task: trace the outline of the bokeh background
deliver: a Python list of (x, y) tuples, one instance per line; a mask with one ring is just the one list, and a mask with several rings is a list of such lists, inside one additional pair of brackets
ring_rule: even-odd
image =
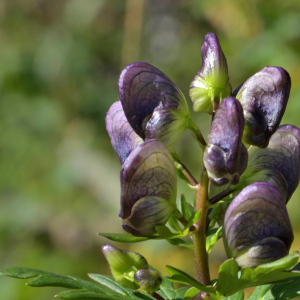
[[(122, 232), (121, 223), (117, 215), (119, 208), (119, 162), (112, 149), (105, 127), (105, 115), (111, 104), (118, 100), (117, 82), (120, 72), (127, 64), (137, 61), (145, 61), (161, 69), (181, 88), (189, 103), (188, 88), (192, 79), (201, 66), (200, 48), (206, 32), (215, 32), (219, 38), (228, 62), (230, 78), (233, 88), (267, 65), (281, 66), (291, 74), (292, 88), (289, 102), (282, 122), (300, 126), (300, 2), (296, 0), (251, 1), (221, 0), (204, 1), (192, 0), (0, 0), (0, 261), (0, 268), (16, 266), (37, 268), (87, 279), (86, 273), (110, 273), (101, 251), (101, 245), (107, 241), (96, 232)], [(150, 264), (158, 268), (166, 275), (163, 266), (168, 263), (195, 276), (193, 256), (189, 249), (173, 247), (162, 240), (131, 245), (113, 244), (119, 247), (136, 251), (144, 255)], [(24, 286), (25, 281), (2, 277), (0, 281), (1, 300), (49, 300), (62, 289), (56, 288), (37, 289)], [(201, 163), (201, 151), (187, 131), (176, 145), (177, 151), (193, 173), (198, 177)], [(298, 189), (288, 206), (295, 233), (295, 241), (291, 250), (300, 249), (300, 193)], [(218, 268), (225, 258), (222, 242), (218, 242), (211, 256), (212, 278), (216, 277)], [(192, 112), (193, 118), (204, 133), (208, 133), (209, 117)], [(185, 191), (190, 202), (196, 196), (180, 181), (179, 192)]]

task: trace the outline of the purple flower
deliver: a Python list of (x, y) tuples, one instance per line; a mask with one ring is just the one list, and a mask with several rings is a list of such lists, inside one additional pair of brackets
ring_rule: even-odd
[(256, 182), (243, 189), (231, 203), (228, 208), (225, 215), (223, 227), (223, 239), (226, 252), (229, 258), (234, 257), (240, 267), (256, 267), (261, 264), (272, 262), (287, 255), (294, 238), (291, 225), (286, 208), (285, 200), (284, 196), (278, 188), (273, 184), (262, 182)]
[(162, 142), (155, 140), (149, 140), (135, 148), (128, 157), (124, 163), (121, 170), (121, 207), (119, 215), (122, 219), (124, 229), (133, 234), (139, 236), (149, 236), (156, 232), (155, 226), (166, 224), (172, 212), (176, 209), (177, 177), (176, 171), (172, 157), (168, 150)]
[(255, 74), (244, 83), (242, 85), (239, 90), (234, 92), (236, 94), (236, 98), (240, 100), (244, 110), (245, 122), (244, 138), (243, 139), (245, 143), (264, 148), (268, 146), (269, 140), (272, 135), (277, 129), (284, 113), (289, 96), (291, 82), (289, 74), (283, 69), (279, 67), (266, 67)]
[(209, 179), (216, 185), (223, 185), (229, 182), (236, 184), (239, 182), (239, 178), (246, 168), (247, 164), (247, 151), (245, 147), (242, 143), (242, 138), (244, 126), (244, 119), (242, 106), (236, 98), (232, 97), (228, 97), (223, 100), (219, 108), (211, 125), (208, 141), (208, 144), (205, 150), (204, 157), (204, 164), (208, 172)]
[(136, 134), (128, 122), (126, 118), (120, 101), (117, 101), (112, 105), (107, 113), (106, 118), (106, 128), (111, 140), (111, 143), (118, 157), (121, 164), (122, 165), (128, 156), (134, 148), (143, 143), (143, 139)]
[(289, 200), (297, 187), (300, 179), (300, 129), (291, 125), (282, 125), (278, 129), (271, 138), (267, 148), (260, 148), (252, 147), (249, 153), (249, 161), (247, 169), (244, 175), (247, 184), (257, 181), (263, 181), (272, 183), (278, 187), (285, 196), (286, 202)]
[(124, 69), (120, 76), (119, 83), (119, 94), (125, 115), (129, 123), (135, 132), (144, 140), (153, 139), (157, 139), (161, 141), (168, 147), (172, 146), (177, 140), (188, 126), (190, 118), (189, 110), (184, 96), (180, 90), (166, 75), (156, 68), (146, 63), (139, 62), (131, 64)]

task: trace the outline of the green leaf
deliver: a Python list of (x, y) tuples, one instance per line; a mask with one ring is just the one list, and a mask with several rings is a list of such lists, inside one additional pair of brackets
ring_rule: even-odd
[(175, 290), (176, 294), (175, 298), (178, 299), (183, 299), (184, 297), (184, 296), (189, 289), (188, 287), (181, 287)]
[(169, 228), (163, 225), (160, 225), (155, 227), (156, 232), (159, 234), (159, 238), (162, 239), (167, 239), (172, 237), (176, 235), (178, 234), (176, 234), (171, 232)]
[(80, 289), (85, 288), (97, 292), (110, 292), (110, 291), (96, 284), (73, 277), (61, 275), (56, 273), (48, 272), (42, 270), (27, 268), (21, 268), (15, 267), (17, 268), (7, 268), (0, 272), (0, 275), (23, 279), (31, 278), (35, 278), (27, 283), (27, 285), (34, 287), (53, 286), (71, 288), (76, 289)]
[[(300, 295), (300, 278), (291, 278), (290, 282), (279, 284), (273, 285), (268, 291), (263, 299), (264, 300), (270, 300), (274, 299), (279, 300), (285, 300), (292, 299)], [(298, 263), (293, 269), (293, 271), (300, 270), (300, 263)], [(253, 299), (250, 300), (254, 300), (254, 297)]]
[(173, 238), (175, 239), (167, 239), (167, 240), (170, 244), (178, 246), (182, 246), (190, 249), (193, 250), (193, 246), (192, 244), (187, 242), (182, 239), (178, 238)]
[(0, 275), (12, 277), (22, 279), (35, 278), (26, 284), (33, 287), (56, 286), (57, 287), (64, 287), (69, 288), (76, 289), (76, 291), (66, 291), (57, 295), (59, 297), (62, 299), (91, 299), (95, 298), (106, 299), (129, 300), (134, 297), (129, 297), (119, 293), (115, 292), (115, 291), (91, 282), (86, 281), (75, 277), (70, 276), (66, 276), (54, 273), (36, 269), (26, 268), (7, 268), (0, 272)]
[(299, 254), (298, 252), (294, 252), (286, 256), (281, 259), (275, 261), (271, 263), (263, 264), (259, 266), (255, 269), (255, 273), (258, 274), (267, 273), (271, 272), (275, 270), (277, 271), (282, 270), (288, 270), (290, 269), (297, 264), (299, 258)]
[(264, 297), (268, 292), (273, 285), (269, 284), (271, 285), (264, 285), (256, 287), (256, 288), (252, 294), (248, 296), (246, 300), (260, 300), (264, 299)]
[(172, 282), (169, 281), (167, 277), (161, 277), (163, 278), (163, 282), (161, 286), (159, 291), (156, 292), (165, 299), (170, 300), (174, 300), (176, 296), (176, 291), (174, 289)]
[(283, 258), (271, 263), (267, 264), (260, 265), (259, 267), (255, 268), (248, 267), (239, 269), (237, 264), (234, 259), (230, 259), (226, 261), (220, 266), (218, 283), (216, 291), (219, 296), (230, 296), (238, 291), (248, 287), (270, 284), (273, 284), (284, 281), (282, 282), (290, 281), (292, 277), (300, 277), (300, 272), (296, 270), (290, 271), (286, 271), (297, 262), (299, 254), (296, 251)]
[[(179, 201), (179, 203), (181, 210), (182, 215), (184, 216), (186, 220), (189, 220), (191, 216), (190, 210), (187, 202), (185, 197), (183, 193), (181, 193)], [(194, 209), (193, 210), (194, 212)]]
[(170, 216), (169, 220), (168, 221), (169, 226), (174, 230), (179, 233), (183, 232), (182, 231), (177, 218), (175, 213), (172, 213)]
[(206, 249), (208, 253), (209, 254), (213, 248), (213, 247), (218, 240), (222, 237), (222, 226), (218, 228), (213, 228), (216, 229), (215, 232), (207, 236), (206, 241)]
[(200, 283), (195, 279), (189, 275), (182, 271), (170, 266), (166, 266), (166, 269), (171, 276), (169, 279), (171, 281), (193, 286), (202, 291), (207, 293), (214, 294), (214, 291), (212, 286), (205, 286)]
[(131, 295), (125, 290), (127, 289), (123, 287), (118, 283), (115, 280), (112, 276), (110, 276), (99, 274), (88, 274), (88, 275), (90, 278), (104, 286), (105, 286), (115, 291), (116, 292), (126, 296)]
[(150, 239), (147, 237), (138, 237), (131, 234), (123, 234), (105, 233), (98, 233), (98, 235), (105, 237), (110, 240), (118, 242), (127, 243), (135, 243), (145, 241)]
[(67, 290), (69, 291), (64, 291), (54, 296), (61, 299), (101, 299), (106, 300), (129, 299), (131, 298), (122, 298), (118, 298), (115, 296), (110, 296), (105, 294), (101, 294), (93, 292), (88, 291), (76, 290)]
[(244, 294), (243, 290), (241, 290), (232, 295), (228, 297), (222, 299), (225, 300), (244, 300)]
[(188, 221), (188, 222), (183, 231), (183, 235), (186, 235), (188, 232), (190, 227), (195, 223), (199, 221), (201, 214), (201, 210), (197, 210), (199, 211), (194, 212)]
[(243, 288), (240, 288), (240, 285), (238, 281), (238, 277), (239, 267), (236, 261), (232, 258), (227, 260), (222, 264), (221, 265), (219, 269), (219, 278), (217, 288), (217, 294), (220, 295), (224, 296), (228, 296)]
[(185, 294), (184, 296), (184, 300), (187, 300), (193, 297), (198, 293), (200, 292), (200, 290), (194, 287), (193, 287), (189, 289), (188, 290)]

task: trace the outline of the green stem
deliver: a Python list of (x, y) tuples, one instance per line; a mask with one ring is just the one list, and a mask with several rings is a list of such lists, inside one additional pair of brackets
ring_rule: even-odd
[(175, 211), (176, 217), (178, 220), (179, 221), (180, 221), (182, 225), (186, 226), (188, 222), (178, 209)]
[(203, 151), (204, 151), (205, 148), (207, 144), (206, 143), (206, 142), (203, 137), (202, 134), (196, 125), (192, 120), (191, 118), (189, 121), (188, 127), (194, 134), (199, 143), (199, 144)]
[(165, 300), (165, 299), (155, 292), (150, 293), (152, 292), (148, 292), (151, 296), (158, 300)]
[[(196, 210), (201, 209), (201, 214), (200, 219), (197, 223), (198, 231), (194, 234), (193, 238), (194, 252), (196, 267), (198, 281), (205, 286), (210, 285), (210, 278), (208, 262), (208, 255), (206, 249), (206, 221), (208, 198), (208, 185), (209, 181), (207, 173), (204, 169), (201, 175), (197, 192), (196, 206)], [(200, 299), (202, 299), (202, 295), (200, 295)]]
[(174, 158), (175, 162), (175, 166), (183, 175), (188, 181), (189, 182), (191, 186), (197, 186), (198, 184), (197, 180), (196, 180), (187, 168), (182, 162), (177, 159)]
[(230, 186), (215, 196), (213, 198), (209, 199), (209, 204), (213, 205), (214, 204), (215, 204), (220, 201), (225, 197), (231, 194), (237, 187), (238, 186)]

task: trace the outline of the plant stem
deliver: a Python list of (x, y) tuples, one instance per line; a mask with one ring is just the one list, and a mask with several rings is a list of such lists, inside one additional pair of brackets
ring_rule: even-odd
[[(201, 214), (200, 219), (196, 224), (199, 229), (193, 236), (194, 253), (196, 266), (197, 276), (199, 282), (204, 285), (210, 285), (210, 278), (208, 262), (208, 255), (206, 249), (206, 221), (208, 198), (208, 184), (209, 182), (207, 173), (205, 169), (204, 169), (201, 175), (197, 192), (196, 206), (196, 210), (201, 209)], [(202, 299), (202, 295), (200, 293), (200, 299)]]
[(236, 186), (230, 186), (215, 196), (213, 198), (209, 199), (209, 204), (215, 204), (221, 200), (225, 197), (231, 194), (236, 188)]
[(178, 209), (177, 210), (177, 218), (179, 222), (180, 220), (181, 224), (184, 224), (182, 225), (186, 226), (188, 222), (188, 219), (187, 221), (183, 215), (182, 215)]
[(184, 164), (180, 161), (176, 160), (175, 164), (176, 168), (180, 171), (192, 186), (197, 186), (198, 184), (197, 180), (196, 180)]
[(203, 137), (202, 134), (196, 125), (192, 120), (191, 118), (189, 121), (188, 127), (194, 134), (199, 143), (199, 144), (203, 151), (204, 151), (205, 148), (207, 144), (206, 143), (206, 142)]
[(158, 300), (165, 300), (165, 299), (155, 292), (149, 293), (151, 292), (148, 292), (151, 296)]

